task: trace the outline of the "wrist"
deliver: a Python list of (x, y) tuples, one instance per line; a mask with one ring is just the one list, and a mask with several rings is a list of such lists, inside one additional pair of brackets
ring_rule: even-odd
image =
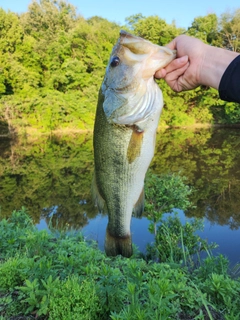
[(218, 89), (220, 81), (225, 71), (228, 66), (239, 54), (235, 52), (220, 48), (210, 46), (205, 44), (205, 48), (203, 57), (200, 65), (199, 78), (199, 84), (204, 85)]

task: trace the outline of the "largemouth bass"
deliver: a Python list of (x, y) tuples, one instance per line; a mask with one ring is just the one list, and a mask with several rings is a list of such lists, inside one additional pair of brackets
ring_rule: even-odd
[(163, 103), (162, 93), (154, 78), (155, 72), (169, 63), (175, 58), (175, 52), (165, 47), (161, 47), (139, 37), (133, 35), (121, 30), (119, 40), (113, 49), (99, 93), (94, 129), (94, 136), (93, 140), (95, 169), (92, 188), (94, 201), (97, 205), (100, 212), (106, 209), (108, 216), (108, 222), (105, 241), (105, 253), (110, 256), (122, 255), (129, 258), (132, 254), (132, 244), (130, 226), (133, 211), (137, 216), (141, 216), (144, 209), (144, 178), (154, 153), (156, 131)]

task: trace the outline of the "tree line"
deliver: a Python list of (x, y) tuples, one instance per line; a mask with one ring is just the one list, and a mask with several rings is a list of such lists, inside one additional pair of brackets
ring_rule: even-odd
[[(126, 30), (160, 45), (164, 45), (180, 34), (185, 34), (196, 37), (208, 44), (240, 52), (240, 8), (230, 12), (225, 12), (219, 17), (214, 13), (195, 18), (190, 26), (186, 29), (178, 28), (175, 23), (167, 24), (165, 20), (158, 16), (150, 16), (146, 17), (141, 14), (137, 14), (126, 18), (126, 24), (123, 26), (97, 16), (86, 19), (77, 13), (76, 8), (71, 4), (62, 0), (33, 0), (29, 6), (27, 12), (20, 14), (0, 9), (0, 127), (6, 125), (23, 130), (27, 128), (35, 128), (40, 131), (48, 131), (65, 128), (78, 129), (92, 129), (94, 120), (98, 93), (112, 49), (118, 38), (120, 29)], [(233, 103), (227, 103), (219, 99), (217, 90), (201, 87), (194, 90), (182, 93), (174, 93), (163, 80), (159, 80), (159, 85), (163, 91), (165, 106), (161, 119), (161, 125), (178, 126), (199, 123), (223, 123), (232, 124), (240, 122), (240, 111), (239, 104)]]

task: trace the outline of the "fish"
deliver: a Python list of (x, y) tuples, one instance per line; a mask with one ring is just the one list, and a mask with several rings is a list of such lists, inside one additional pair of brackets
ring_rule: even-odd
[(154, 44), (147, 40), (129, 33), (121, 29), (119, 39), (113, 48), (99, 92), (93, 134), (94, 168), (92, 187), (93, 200), (100, 212), (107, 212), (108, 218), (104, 247), (107, 256), (118, 256), (129, 257), (133, 254), (131, 230), (130, 231), (132, 214), (140, 218), (144, 210), (144, 181), (147, 170), (154, 155), (156, 133), (163, 104), (162, 93), (154, 78), (155, 72), (169, 64), (176, 56), (176, 51)]

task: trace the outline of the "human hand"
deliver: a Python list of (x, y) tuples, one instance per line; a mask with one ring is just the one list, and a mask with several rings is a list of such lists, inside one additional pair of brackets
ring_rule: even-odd
[(167, 67), (157, 71), (155, 75), (156, 78), (164, 78), (167, 83), (174, 91), (178, 92), (193, 89), (202, 84), (200, 79), (200, 75), (202, 62), (205, 56), (205, 52), (208, 46), (204, 44), (201, 40), (184, 35), (180, 35), (167, 45), (167, 47), (173, 50), (177, 50), (177, 58), (172, 61)]

